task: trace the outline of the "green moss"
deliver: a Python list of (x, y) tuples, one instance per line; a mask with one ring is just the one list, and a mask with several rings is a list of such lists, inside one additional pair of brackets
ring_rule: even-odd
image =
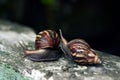
[(21, 74), (14, 70), (12, 66), (8, 66), (7, 64), (0, 64), (0, 80), (28, 80), (28, 78), (21, 75)]

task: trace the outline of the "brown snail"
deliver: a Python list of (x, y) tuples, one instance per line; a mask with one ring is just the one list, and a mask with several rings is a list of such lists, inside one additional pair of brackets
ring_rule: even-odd
[(27, 48), (24, 52), (24, 53), (30, 60), (35, 61), (50, 61), (58, 59), (61, 55), (59, 48), (60, 39), (59, 36), (55, 31), (51, 30), (46, 30), (39, 32), (40, 33), (36, 36), (35, 45), (35, 50), (27, 50)]
[(76, 39), (69, 41), (71, 42), (67, 42), (67, 41), (62, 35), (62, 33), (60, 29), (60, 33), (61, 39), (60, 46), (63, 52), (64, 52), (68, 59), (79, 64), (100, 64), (101, 62), (101, 61), (94, 50), (91, 48), (87, 42), (81, 39)]

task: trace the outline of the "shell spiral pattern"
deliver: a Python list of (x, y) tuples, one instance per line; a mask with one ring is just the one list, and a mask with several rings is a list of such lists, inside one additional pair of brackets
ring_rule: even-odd
[(47, 48), (58, 48), (60, 40), (59, 36), (58, 35), (55, 31), (51, 30), (46, 30), (39, 32), (40, 33), (36, 36), (35, 45), (36, 49)]
[(75, 39), (71, 41), (67, 44), (67, 45), (70, 51), (70, 54), (75, 62), (82, 64), (97, 64), (101, 63), (101, 62), (94, 50), (88, 45), (88, 43), (81, 39)]

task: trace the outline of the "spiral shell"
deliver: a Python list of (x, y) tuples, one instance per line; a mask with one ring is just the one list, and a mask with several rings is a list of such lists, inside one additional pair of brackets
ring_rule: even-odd
[(39, 32), (39, 33), (36, 37), (35, 43), (35, 47), (36, 49), (47, 48), (58, 48), (58, 47), (60, 40), (60, 39), (58, 35), (55, 31), (51, 30), (46, 30)]
[(75, 62), (82, 64), (100, 64), (101, 62), (94, 50), (88, 45), (88, 43), (81, 39), (75, 39), (71, 41), (67, 44), (67, 45), (70, 51), (70, 54)]

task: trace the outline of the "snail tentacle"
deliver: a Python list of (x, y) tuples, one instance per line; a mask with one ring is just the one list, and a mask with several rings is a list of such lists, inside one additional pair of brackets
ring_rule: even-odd
[(67, 40), (63, 37), (61, 29), (58, 31), (60, 31), (60, 35), (61, 39), (60, 43), (60, 47), (64, 54), (67, 59), (71, 62), (73, 62), (73, 59), (71, 55), (69, 54), (71, 53), (67, 45), (68, 41), (67, 43)]

